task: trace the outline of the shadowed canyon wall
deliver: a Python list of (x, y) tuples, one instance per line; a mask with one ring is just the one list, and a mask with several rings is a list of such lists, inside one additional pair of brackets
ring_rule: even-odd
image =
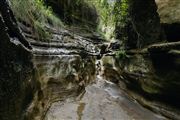
[[(31, 61), (32, 56), (31, 51), (24, 47), (29, 43), (23, 39), (22, 40), (23, 36), (19, 37), (21, 34), (18, 28), (18, 27), (11, 10), (8, 5), (8, 3), (6, 0), (2, 0), (0, 4), (0, 58), (1, 63), (0, 68), (0, 119), (3, 120), (22, 120), (25, 111), (31, 101), (33, 97), (33, 93), (35, 88), (35, 82), (33, 78), (32, 79), (33, 69), (33, 64)], [(24, 40), (25, 45), (19, 41)], [(14, 36), (12, 38), (10, 33), (12, 33), (12, 31)]]
[[(159, 42), (163, 40), (163, 32), (160, 24), (160, 20), (159, 16), (157, 12), (157, 7), (154, 0), (149, 0), (145, 1), (139, 0), (129, 0), (129, 11), (128, 9), (129, 15), (129, 19), (130, 19), (127, 26), (129, 26), (131, 27), (127, 29), (131, 30), (131, 29), (133, 30), (129, 32), (132, 33), (127, 36), (127, 37), (131, 38), (126, 41), (128, 42), (125, 42), (126, 46), (130, 49), (131, 48), (142, 48), (151, 44)], [(133, 31), (134, 31), (136, 35), (134, 35)]]
[(171, 42), (175, 42), (180, 40), (180, 13), (179, 15), (180, 11), (180, 1), (178, 0), (156, 0), (156, 3), (158, 7), (158, 11), (160, 18), (162, 26), (164, 29), (167, 40), (167, 41)]

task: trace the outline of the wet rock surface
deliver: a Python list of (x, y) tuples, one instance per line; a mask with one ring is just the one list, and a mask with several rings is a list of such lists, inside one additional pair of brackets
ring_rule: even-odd
[[(59, 98), (57, 99), (51, 99), (47, 110), (42, 117), (46, 120), (59, 120), (63, 119), (72, 120), (76, 119), (81, 120), (92, 119), (121, 119), (125, 120), (130, 119), (143, 119), (147, 120), (162, 119), (167, 119), (166, 117), (175, 119), (179, 119), (179, 110), (169, 106), (162, 102), (167, 102), (164, 98), (161, 102), (156, 102), (158, 96), (162, 95), (164, 89), (168, 90), (172, 90), (167, 86), (159, 87), (160, 83), (164, 85), (164, 81), (153, 81), (153, 75), (150, 62), (148, 59), (145, 59), (141, 56), (130, 57), (132, 61), (128, 61), (121, 66), (116, 60), (113, 56), (105, 56), (98, 62), (97, 60), (97, 66), (96, 71), (97, 76), (93, 73), (97, 77), (93, 77), (90, 82), (86, 82), (87, 84), (82, 88), (86, 88), (81, 91), (82, 92), (77, 92), (77, 88), (81, 86), (79, 83), (72, 83), (72, 86), (75, 85), (76, 87), (69, 87), (72, 88), (69, 92), (65, 92), (59, 83), (63, 79), (62, 86), (70, 86), (64, 84), (67, 79), (62, 78), (62, 74), (57, 77), (61, 79), (51, 79), (51, 83), (56, 84), (55, 86), (49, 86), (42, 90), (45, 96), (50, 95), (46, 93), (52, 93), (49, 98)], [(152, 98), (154, 93), (158, 95), (154, 101)], [(146, 94), (149, 94), (151, 97), (147, 99)], [(36, 59), (36, 63), (42, 63), (43, 61), (38, 62), (38, 59)], [(69, 69), (64, 69), (65, 74), (68, 70)], [(76, 79), (79, 77), (74, 77), (71, 81)], [(47, 80), (41, 78), (42, 82)], [(57, 71), (62, 71), (60, 67)], [(141, 88), (140, 94), (137, 94)], [(67, 55), (64, 59), (68, 59)], [(88, 85), (94, 81), (95, 83)], [(143, 93), (144, 97), (140, 96)], [(41, 100), (46, 99), (46, 96)], [(75, 57), (76, 56), (72, 56), (71, 59)], [(46, 70), (42, 75), (48, 71)], [(148, 110), (147, 108), (151, 109), (152, 111)], [(55, 60), (53, 57), (51, 60)], [(61, 59), (55, 59), (58, 61)], [(47, 73), (45, 78), (47, 79)], [(132, 89), (135, 92), (131, 92)], [(56, 92), (61, 90), (61, 92)], [(142, 92), (147, 92), (145, 94)], [(47, 66), (49, 67), (49, 63)], [(84, 70), (86, 71), (86, 67)], [(142, 107), (145, 106), (146, 108)], [(151, 112), (154, 111), (155, 113)]]
[(28, 120), (36, 120), (43, 119), (45, 116), (47, 111), (53, 102), (59, 101), (63, 101), (69, 98), (78, 96), (85, 88), (88, 85), (92, 83), (95, 79), (95, 60), (93, 57), (89, 57), (83, 60), (80, 56), (76, 55), (63, 55), (59, 56), (37, 56), (33, 59), (34, 63), (37, 68), (37, 73), (36, 78), (38, 79), (39, 83), (39, 87), (37, 92), (35, 95), (33, 102), (29, 108), (28, 111), (26, 118)]
[[(46, 30), (52, 34), (52, 37), (48, 39), (39, 39), (34, 35), (32, 34), (31, 30), (28, 26), (23, 24), (24, 23), (19, 23), (20, 26), (23, 31), (24, 34), (29, 42), (33, 48), (32, 53), (33, 51), (33, 54), (45, 56), (52, 55), (72, 55), (76, 54), (77, 55), (79, 54), (83, 56), (84, 55), (96, 56), (99, 54), (100, 50), (100, 49), (98, 46), (98, 44), (102, 44), (104, 40), (104, 38), (100, 37), (98, 34), (96, 35), (93, 33), (86, 32), (88, 35), (72, 31), (75, 29), (73, 28), (65, 28), (55, 29), (49, 26), (47, 26)], [(81, 31), (81, 29), (79, 29), (77, 30)]]
[[(133, 96), (138, 102), (156, 112), (157, 112), (174, 119), (178, 119), (180, 118), (179, 113), (179, 86), (179, 63), (175, 62), (179, 59), (177, 56), (175, 57), (167, 53), (160, 53), (156, 52), (158, 53), (151, 53), (151, 57), (147, 54), (139, 54), (129, 55), (125, 58), (120, 61), (119, 61), (114, 58), (110, 57), (102, 58), (104, 60), (103, 63), (103, 67), (107, 69), (103, 69), (103, 74), (104, 78), (115, 83), (116, 83), (122, 88), (127, 91), (129, 95)], [(170, 98), (175, 98), (173, 99), (168, 99)]]
[[(100, 119), (113, 117), (120, 119), (119, 113), (123, 119), (141, 119), (145, 118), (143, 110), (138, 112), (143, 116), (137, 117), (136, 113), (126, 114), (122, 104), (119, 104), (118, 100), (110, 99), (108, 103), (102, 103), (104, 107), (117, 109), (118, 113), (113, 113), (108, 110), (103, 111), (101, 107), (96, 106), (91, 108), (96, 103), (92, 103), (97, 99), (88, 97), (86, 103), (81, 100), (76, 100), (77, 96), (86, 88), (86, 92), (90, 89), (86, 86), (94, 81), (96, 77), (96, 73), (102, 76), (104, 80), (107, 80), (119, 85), (123, 89), (134, 98), (127, 98), (132, 102), (135, 98), (140, 103), (155, 112), (174, 119), (179, 119), (179, 111), (172, 107), (166, 106), (166, 103), (170, 103), (174, 102), (174, 105), (178, 105), (178, 100), (170, 101), (165, 98), (172, 97), (178, 98), (178, 89), (178, 80), (174, 79), (179, 77), (177, 70), (173, 68), (172, 70), (165, 67), (158, 70), (159, 66), (154, 66), (155, 58), (160, 62), (158, 56), (161, 58), (160, 54), (167, 55), (164, 59), (168, 58), (172, 62), (173, 59), (175, 67), (178, 63), (178, 57), (179, 42), (159, 44), (150, 45), (148, 49), (141, 51), (141, 50), (126, 52), (131, 54), (120, 60), (115, 59), (113, 51), (108, 51), (111, 53), (103, 52), (100, 58), (99, 64), (95, 69), (95, 61), (102, 50), (99, 46), (106, 45), (105, 50), (112, 44), (108, 43), (92, 43), (90, 39), (74, 35), (75, 37), (63, 42), (63, 39), (59, 39), (59, 44), (43, 42), (33, 42), (30, 40), (34, 47), (33, 51), (35, 56), (34, 62), (38, 68), (39, 77), (37, 78), (40, 83), (39, 91), (37, 93), (34, 101), (29, 109), (29, 113), (27, 119), (45, 119), (49, 120), (54, 119), (56, 120), (61, 119), (87, 119), (87, 116), (92, 119)], [(148, 119), (164, 119), (164, 117), (158, 117), (151, 112), (154, 117)], [(82, 45), (80, 49), (75, 39), (85, 41), (78, 44)], [(86, 107), (88, 112), (84, 118), (82, 111), (83, 112)], [(176, 56), (171, 59), (167, 57), (170, 55)], [(177, 75), (173, 78), (167, 77), (172, 75)], [(116, 106), (107, 105), (112, 102)], [(88, 44), (92, 47), (86, 48), (86, 44)], [(107, 99), (100, 95), (100, 99)], [(97, 111), (93, 114), (88, 111)], [(35, 52), (37, 48), (41, 52)], [(163, 70), (164, 68), (169, 70), (169, 72)], [(103, 90), (97, 88), (97, 92)], [(162, 74), (157, 73), (163, 71), (165, 72)], [(168, 75), (163, 78), (163, 74), (164, 74)], [(46, 50), (47, 54), (42, 54)], [(166, 66), (167, 62), (161, 66)], [(86, 104), (91, 104), (87, 108)], [(170, 78), (173, 82), (169, 82)], [(177, 86), (172, 88), (170, 86)], [(145, 99), (154, 100), (150, 101)], [(88, 96), (85, 92), (85, 96)], [(92, 96), (96, 93), (92, 93)], [(138, 103), (132, 103), (136, 105)], [(137, 109), (141, 109), (138, 106)], [(71, 110), (71, 113), (67, 112)], [(108, 113), (107, 117), (105, 113)], [(57, 52), (59, 50), (62, 52)], [(178, 66), (174, 68), (178, 68)]]
[(165, 120), (165, 118), (150, 111), (144, 108), (131, 98), (126, 95), (118, 86), (110, 82), (108, 82), (101, 78), (97, 78), (96, 83), (92, 85), (87, 86), (84, 95), (74, 100), (72, 99), (67, 99), (66, 101), (53, 103), (46, 115), (45, 120), (60, 120), (64, 119), (69, 120), (107, 120), (111, 119), (116, 120), (128, 120), (132, 119), (137, 120), (141, 119), (146, 120)]

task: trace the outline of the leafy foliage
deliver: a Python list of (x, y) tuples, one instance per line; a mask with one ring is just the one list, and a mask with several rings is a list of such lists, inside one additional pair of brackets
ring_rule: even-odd
[(93, 4), (96, 8), (99, 14), (100, 21), (99, 26), (99, 30), (100, 28), (102, 32), (104, 32), (107, 39), (111, 39), (115, 37), (114, 31), (115, 31), (116, 26), (122, 25), (123, 26), (128, 14), (128, 0), (97, 0), (88, 0), (89, 3)]
[(128, 14), (128, 10), (129, 6), (128, 5), (128, 1), (126, 0), (122, 0), (117, 2), (116, 2), (114, 6), (114, 10), (113, 11), (115, 15), (115, 19), (114, 19), (116, 23), (116, 25), (124, 25), (124, 24), (126, 21)]
[(50, 36), (50, 32), (49, 34), (45, 29), (45, 27), (48, 23), (49, 24), (53, 26), (61, 26), (63, 25), (61, 21), (54, 15), (50, 7), (45, 6), (43, 0), (11, 0), (10, 3), (11, 3), (11, 7), (15, 14), (15, 15), (19, 20), (24, 21), (29, 24), (34, 28), (34, 34), (35, 32), (37, 36), (41, 38), (46, 38)]

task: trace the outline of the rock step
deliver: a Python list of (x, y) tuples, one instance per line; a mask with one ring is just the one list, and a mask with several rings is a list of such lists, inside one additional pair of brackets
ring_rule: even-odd
[(72, 43), (64, 43), (50, 42), (46, 42), (36, 41), (31, 39), (27, 40), (30, 42), (32, 46), (45, 47), (48, 49), (49, 48), (60, 48), (73, 49), (77, 49), (84, 50), (84, 47), (80, 46), (81, 45), (77, 46), (79, 45)]
[(180, 41), (176, 42), (171, 42), (158, 44), (154, 44), (148, 47), (148, 51), (151, 53), (156, 52), (166, 52), (173, 49), (180, 50)]
[(180, 57), (180, 50), (171, 50), (167, 53), (169, 54), (176, 57), (176, 59), (179, 59)]

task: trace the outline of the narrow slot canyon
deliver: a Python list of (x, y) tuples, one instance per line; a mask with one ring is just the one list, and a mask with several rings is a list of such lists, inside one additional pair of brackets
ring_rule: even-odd
[(180, 23), (180, 0), (149, 0), (145, 1), (139, 0), (1, 0), (0, 5), (0, 69), (0, 120), (180, 120)]

